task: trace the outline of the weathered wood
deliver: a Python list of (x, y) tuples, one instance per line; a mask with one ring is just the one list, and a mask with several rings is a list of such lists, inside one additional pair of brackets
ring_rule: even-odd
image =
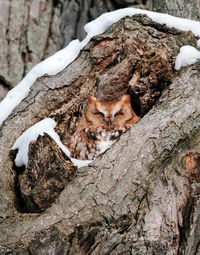
[[(103, 34), (92, 39), (90, 43), (85, 47), (76, 60), (60, 73), (52, 77), (46, 76), (37, 80), (27, 98), (23, 100), (10, 116), (3, 124), (0, 130), (0, 215), (2, 219), (0, 223), (0, 252), (3, 254), (10, 249), (11, 254), (46, 254), (52, 252), (66, 254), (178, 254), (178, 251), (187, 254), (193, 255), (199, 244), (195, 240), (198, 236), (198, 200), (199, 170), (198, 159), (200, 151), (199, 143), (200, 135), (200, 108), (198, 103), (200, 98), (198, 65), (185, 69), (179, 73), (175, 72), (173, 68), (175, 57), (180, 46), (184, 44), (186, 40), (195, 46), (196, 42), (191, 33), (185, 33), (159, 25), (144, 16), (126, 17), (112, 26)], [(141, 121), (132, 127), (129, 131), (122, 135), (119, 141), (87, 167), (77, 170), (76, 175), (66, 186), (54, 204), (42, 214), (21, 214), (15, 206), (16, 195), (14, 190), (16, 174), (12, 159), (9, 155), (11, 148), (17, 137), (33, 124), (45, 117), (53, 117), (58, 123), (56, 130), (64, 143), (75, 129), (88, 95), (97, 94), (99, 98), (107, 99), (119, 97), (127, 91), (131, 92), (134, 107), (136, 101), (138, 112), (144, 116)], [(151, 94), (155, 95), (151, 101), (154, 107), (141, 103)], [(149, 89), (147, 70), (150, 76), (154, 78)], [(161, 95), (159, 102), (155, 99)], [(188, 233), (192, 234), (188, 240)], [(194, 240), (191, 245), (190, 240)]]
[(24, 0), (20, 1), (16, 0), (1, 0), (0, 5), (0, 83), (0, 101), (4, 98), (6, 92), (20, 82), (20, 81), (33, 66), (62, 48), (68, 44), (71, 40), (76, 39), (82, 40), (85, 36), (84, 25), (88, 22), (94, 19), (103, 13), (132, 5), (141, 6), (141, 0), (133, 1), (119, 0), (115, 1), (107, 0), (86, 0), (88, 1), (80, 0), (57, 0)]
[(19, 186), (19, 193), (17, 195), (19, 202), (24, 204), (19, 206), (19, 210), (21, 209), (25, 212), (41, 212), (48, 208), (55, 200), (59, 195), (69, 181), (76, 169), (64, 153), (60, 150), (58, 146), (53, 139), (46, 134), (43, 136), (39, 136), (37, 141), (31, 143), (29, 147), (29, 162), (27, 167), (24, 172), (19, 173), (17, 182)]

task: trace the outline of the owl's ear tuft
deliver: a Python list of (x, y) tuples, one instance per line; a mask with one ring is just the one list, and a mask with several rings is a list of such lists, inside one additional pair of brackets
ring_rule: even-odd
[(122, 101), (126, 103), (129, 103), (129, 105), (131, 100), (130, 99), (130, 95), (126, 94), (125, 94), (120, 101)]
[(97, 97), (92, 96), (88, 96), (88, 103), (91, 103), (99, 101), (95, 98)]

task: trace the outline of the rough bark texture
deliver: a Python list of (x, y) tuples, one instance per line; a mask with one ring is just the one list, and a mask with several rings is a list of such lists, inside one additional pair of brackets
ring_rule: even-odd
[[(173, 66), (179, 47), (187, 42), (196, 46), (196, 41), (192, 33), (185, 33), (158, 25), (145, 16), (136, 16), (123, 19), (109, 28), (105, 33), (92, 39), (80, 54), (78, 58), (60, 73), (54, 76), (46, 76), (37, 80), (27, 98), (20, 103), (1, 127), (0, 132), (0, 239), (0, 254), (98, 254), (183, 254), (192, 255), (199, 253), (199, 215), (200, 207), (199, 202), (200, 116), (199, 63), (192, 67), (186, 68), (179, 73), (174, 72)], [(17, 137), (33, 124), (47, 116), (53, 118), (58, 122), (57, 131), (64, 143), (75, 129), (88, 96), (96, 94), (100, 98), (118, 98), (127, 91), (132, 95), (133, 105), (142, 117), (142, 120), (121, 136), (119, 141), (87, 167), (78, 169), (73, 177), (50, 208), (42, 213), (22, 213), (16, 206), (18, 195), (16, 188), (17, 174), (10, 152), (11, 148)], [(29, 160), (29, 170), (33, 166)]]
[(177, 0), (173, 1), (169, 0), (152, 0), (152, 7), (153, 11), (171, 14), (171, 15), (183, 18), (186, 18), (199, 21), (200, 19), (200, 1), (198, 0)]
[(58, 14), (59, 16), (58, 7), (53, 6), (53, 1), (39, 0), (34, 1), (30, 0), (28, 1), (22, 0), (24, 1), (11, 0), (13, 1), (2, 0), (0, 3), (0, 56), (1, 60), (0, 67), (0, 84), (9, 88), (11, 88), (16, 85), (33, 66), (51, 54), (58, 50), (59, 25)]
[(0, 5), (0, 59), (2, 60), (0, 64), (0, 101), (3, 99), (7, 92), (19, 82), (32, 67), (68, 44), (71, 40), (76, 39), (83, 40), (85, 33), (83, 28), (86, 23), (94, 19), (103, 13), (132, 5), (144, 8), (146, 6), (146, 1), (138, 0), (133, 1), (119, 0), (116, 1), (106, 0), (69, 0), (24, 0), (20, 1), (16, 0), (1, 0)]
[[(39, 137), (36, 142), (31, 142), (29, 150), (29, 157), (30, 159), (27, 168), (22, 172), (18, 174), (18, 178), (16, 181), (17, 188), (19, 193), (17, 199), (19, 204), (17, 208), (23, 212), (39, 212), (43, 211), (51, 205), (59, 195), (64, 188), (67, 182), (69, 182), (72, 175), (75, 171), (76, 167), (73, 166), (73, 165), (63, 152), (59, 149), (57, 144), (52, 140), (53, 139), (46, 134), (45, 133), (44, 137), (40, 136)], [(20, 204), (21, 201), (24, 204)]]

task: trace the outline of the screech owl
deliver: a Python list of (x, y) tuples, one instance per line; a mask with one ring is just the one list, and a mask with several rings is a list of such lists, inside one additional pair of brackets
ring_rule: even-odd
[(110, 147), (117, 138), (125, 131), (140, 120), (140, 117), (136, 115), (131, 106), (130, 101), (130, 95), (124, 95), (120, 101), (98, 101), (95, 97), (91, 96), (88, 97), (88, 102), (84, 113), (80, 120), (79, 124), (75, 133), (71, 138), (68, 144), (68, 147), (71, 153), (71, 157), (84, 160), (87, 159), (92, 160), (98, 155), (103, 152)]

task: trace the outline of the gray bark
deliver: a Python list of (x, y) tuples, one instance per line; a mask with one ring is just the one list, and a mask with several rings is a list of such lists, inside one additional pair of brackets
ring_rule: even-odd
[(10, 89), (20, 82), (22, 79), (32, 67), (68, 44), (72, 39), (83, 39), (85, 35), (84, 29), (83, 28), (85, 24), (105, 12), (112, 11), (122, 7), (130, 6), (131, 4), (142, 7), (142, 1), (110, 1), (100, 0), (96, 1), (90, 0), (84, 1), (86, 0), (60, 0), (56, 1), (50, 0), (29, 0), (25, 1), (9, 0), (1, 0), (0, 5), (0, 56), (1, 60), (0, 67), (0, 100), (2, 100), (9, 89)]
[(33, 0), (23, 1), (11, 0), (13, 1), (2, 0), (0, 3), (0, 54), (1, 61), (0, 66), (0, 84), (10, 89), (15, 86), (34, 65), (53, 53), (59, 49), (59, 20), (58, 18), (59, 14), (58, 7), (54, 7), (52, 1), (41, 0), (31, 1)]
[[(20, 103), (0, 128), (0, 220), (0, 254), (7, 254), (121, 254), (196, 254), (199, 248), (199, 198), (200, 116), (199, 63), (178, 73), (173, 70), (175, 57), (180, 46), (184, 44), (186, 37), (189, 44), (196, 45), (196, 41), (191, 33), (184, 33), (155, 23), (143, 16), (126, 18), (115, 24), (103, 34), (94, 38), (83, 50), (77, 59), (56, 76), (45, 76), (37, 80), (27, 98)], [(100, 93), (98, 97), (109, 96), (114, 90), (114, 97), (119, 97), (128, 90), (134, 101), (138, 99), (138, 105), (143, 104), (144, 110), (139, 109), (141, 115), (145, 114), (142, 120), (121, 136), (119, 141), (87, 167), (78, 169), (75, 176), (66, 186), (55, 202), (44, 213), (22, 213), (18, 210), (19, 198), (16, 189), (16, 178), (20, 169), (16, 169), (13, 162), (13, 157), (10, 153), (11, 148), (17, 137), (33, 124), (48, 116), (60, 121), (56, 129), (63, 141), (74, 131), (88, 96)], [(154, 106), (151, 110), (144, 104), (146, 96), (150, 100), (152, 94)], [(163, 79), (165, 72), (170, 73), (168, 83)], [(156, 94), (160, 98), (156, 103)], [(135, 97), (138, 90), (139, 98)], [(148, 76), (155, 78), (148, 80)]]
[(78, 1), (65, 1), (63, 5), (63, 8), (61, 18), (61, 46), (63, 47), (67, 45), (71, 40), (76, 39), (82, 40), (85, 36), (86, 34), (84, 30), (84, 25), (90, 21), (101, 15), (102, 13), (115, 10), (116, 9), (116, 5), (111, 1), (101, 1), (103, 0), (91, 1), (93, 0), (85, 1), (80, 0)]
[(173, 1), (169, 0), (152, 0), (152, 7), (153, 11), (165, 13), (167, 13), (171, 15), (183, 18), (186, 18), (199, 21), (200, 19), (200, 1), (198, 0), (177, 0)]
[(113, 0), (115, 1), (109, 0), (89, 0), (85, 1), (81, 0), (75, 1), (76, 0), (68, 1), (64, 1), (62, 10), (61, 21), (61, 46), (63, 47), (67, 45), (71, 40), (76, 39), (83, 40), (86, 34), (84, 30), (84, 25), (89, 22), (93, 20), (97, 17), (106, 12), (113, 11), (120, 8), (132, 6), (138, 7), (145, 8), (146, 1), (138, 0)]

